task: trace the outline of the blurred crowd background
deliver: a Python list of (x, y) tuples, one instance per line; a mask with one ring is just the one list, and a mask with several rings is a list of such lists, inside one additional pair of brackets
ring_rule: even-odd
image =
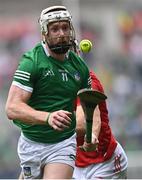
[(41, 10), (52, 5), (64, 5), (68, 8), (72, 15), (74, 24), (77, 34), (77, 38), (80, 42), (81, 39), (89, 39), (94, 44), (91, 52), (87, 54), (82, 54), (89, 67), (95, 71), (104, 86), (106, 94), (108, 97), (108, 103), (110, 122), (113, 132), (126, 151), (129, 161), (128, 178), (141, 179), (142, 177), (142, 164), (141, 160), (142, 154), (142, 75), (142, 0), (59, 0), (26, 0), (22, 1), (14, 0), (10, 1), (6, 0), (4, 1), (0, 0), (0, 179), (8, 179), (17, 178), (20, 171), (19, 160), (17, 154), (17, 142), (20, 134), (20, 130), (12, 124), (12, 121), (8, 121), (4, 109), (8, 91), (11, 84), (13, 74), (18, 64), (20, 58), (23, 53), (33, 47), (36, 43), (40, 41), (40, 28), (38, 22), (38, 20)]

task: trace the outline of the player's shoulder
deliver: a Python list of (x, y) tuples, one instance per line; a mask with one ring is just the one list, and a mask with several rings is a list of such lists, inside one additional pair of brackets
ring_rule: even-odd
[(71, 60), (73, 61), (77, 64), (81, 64), (87, 66), (83, 59), (79, 56), (73, 51), (69, 51), (69, 55), (68, 53), (69, 57), (69, 59), (73, 59)]
[(90, 70), (90, 76), (92, 80), (92, 87), (95, 88), (96, 88), (101, 91), (104, 92), (103, 86), (99, 79), (93, 70)]
[(97, 78), (95, 72), (92, 70), (90, 70), (90, 76), (93, 77)]
[(99, 83), (99, 80), (97, 76), (93, 70), (90, 70), (90, 77), (94, 80), (98, 81)]
[(74, 51), (70, 50), (69, 49), (68, 56), (69, 58), (78, 59), (79, 59), (79, 57)]
[(36, 59), (37, 55), (43, 53), (43, 49), (41, 43), (39, 43), (34, 46), (36, 47), (34, 47), (23, 54), (22, 58), (24, 59), (25, 58), (29, 60), (34, 61)]

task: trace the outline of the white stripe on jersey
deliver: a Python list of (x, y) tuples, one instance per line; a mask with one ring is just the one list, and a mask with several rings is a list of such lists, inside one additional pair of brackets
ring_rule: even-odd
[(30, 73), (24, 71), (18, 70), (15, 71), (18, 73), (25, 74), (30, 76)]
[(28, 75), (21, 74), (16, 72), (15, 75), (18, 76), (24, 77), (28, 79), (31, 77)]
[(29, 92), (33, 92), (33, 88), (31, 87), (25, 86), (22, 84), (18, 82), (14, 81), (13, 80), (12, 85), (14, 85), (24, 90)]
[(26, 80), (24, 81), (28, 81), (30, 80), (22, 77), (16, 76), (14, 76), (14, 78), (19, 79)]
[(31, 74), (27, 72), (19, 70), (16, 70), (15, 75), (14, 73), (14, 78), (21, 79), (27, 81), (29, 81), (30, 77)]

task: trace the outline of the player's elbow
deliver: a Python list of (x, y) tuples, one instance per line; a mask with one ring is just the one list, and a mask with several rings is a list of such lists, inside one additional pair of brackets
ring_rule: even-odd
[(5, 107), (5, 111), (7, 116), (9, 120), (11, 120), (15, 119), (15, 115), (14, 110), (15, 112), (14, 107), (14, 105), (10, 104), (7, 103)]

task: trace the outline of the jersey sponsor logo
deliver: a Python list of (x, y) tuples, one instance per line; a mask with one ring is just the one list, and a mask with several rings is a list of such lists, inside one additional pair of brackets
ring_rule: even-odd
[(55, 75), (53, 71), (54, 70), (45, 70), (43, 74), (44, 74), (45, 78), (47, 76), (54, 76)]
[(30, 175), (31, 177), (31, 167), (23, 167), (23, 171), (24, 175), (29, 177)]

